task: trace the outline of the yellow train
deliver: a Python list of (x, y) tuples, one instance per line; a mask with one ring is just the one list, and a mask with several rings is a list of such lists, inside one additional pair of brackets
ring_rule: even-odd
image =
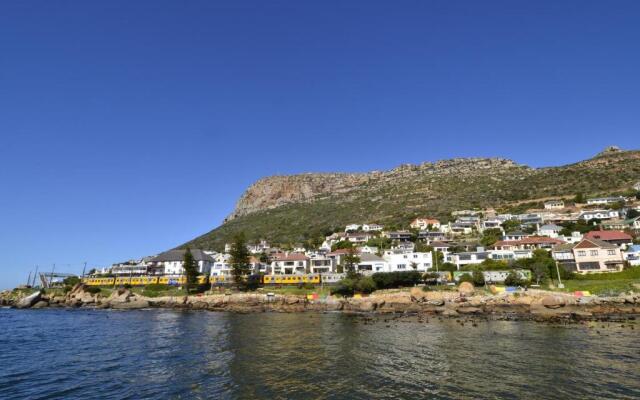
[[(144, 286), (152, 284), (159, 284), (177, 286), (182, 285), (186, 283), (186, 277), (182, 276), (178, 277), (172, 276), (136, 276), (132, 277), (110, 277), (98, 278), (90, 277), (82, 279), (84, 283), (90, 286), (120, 286), (124, 285), (139, 286)], [(205, 284), (209, 283), (208, 277), (204, 275), (201, 275), (197, 277), (198, 284)]]
[[(174, 276), (135, 276), (131, 277), (88, 277), (83, 279), (83, 283), (92, 286), (121, 286), (125, 285), (138, 286), (144, 286), (152, 284), (157, 284), (174, 286), (178, 286), (186, 284), (186, 277), (182, 276), (178, 277)], [(298, 285), (307, 283), (310, 284), (320, 284), (321, 282), (332, 283), (333, 281), (327, 276), (322, 278), (320, 274), (295, 274), (293, 275), (268, 275), (260, 276), (260, 283), (266, 285)], [(198, 278), (198, 284), (204, 284), (223, 285), (233, 283), (233, 278), (229, 276), (210, 276), (200, 275)]]

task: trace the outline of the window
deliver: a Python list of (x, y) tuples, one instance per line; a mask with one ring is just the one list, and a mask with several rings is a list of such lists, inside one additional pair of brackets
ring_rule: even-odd
[(581, 257), (585, 257), (586, 255), (586, 251), (581, 250), (577, 252), (577, 255)]
[(590, 256), (598, 256), (598, 250), (591, 250), (590, 252)]
[(406, 265), (404, 264), (398, 264), (397, 268), (400, 269), (406, 269)]
[(616, 254), (615, 250), (609, 250), (607, 251), (608, 255), (614, 256)]
[(587, 262), (585, 263), (579, 263), (578, 265), (578, 269), (581, 270), (599, 270), (600, 268), (600, 264), (597, 262)]

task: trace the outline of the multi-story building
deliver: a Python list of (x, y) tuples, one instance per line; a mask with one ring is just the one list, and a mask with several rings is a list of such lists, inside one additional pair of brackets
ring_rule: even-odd
[[(186, 250), (171, 250), (160, 254), (150, 260), (149, 270), (152, 274), (163, 275), (182, 275), (185, 273), (184, 268), (184, 259)], [(212, 257), (201, 250), (197, 249), (191, 249), (190, 251), (193, 257), (196, 262), (199, 274), (209, 275), (212, 267), (216, 261)]]
[(624, 260), (620, 248), (615, 245), (608, 243), (598, 239), (586, 238), (576, 244), (567, 244), (558, 246), (552, 250), (552, 257), (566, 270), (582, 274), (592, 273), (613, 272), (617, 272), (623, 270)]

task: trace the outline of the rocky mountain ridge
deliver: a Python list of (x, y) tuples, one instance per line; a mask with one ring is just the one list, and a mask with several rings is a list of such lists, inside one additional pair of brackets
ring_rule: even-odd
[(260, 211), (268, 210), (292, 203), (313, 201), (317, 199), (350, 192), (359, 188), (365, 184), (384, 184), (396, 179), (405, 179), (425, 175), (434, 175), (444, 177), (448, 175), (469, 176), (476, 174), (483, 174), (491, 170), (506, 170), (516, 168), (523, 172), (534, 169), (526, 166), (520, 165), (511, 160), (503, 158), (455, 158), (433, 162), (426, 162), (418, 165), (404, 164), (387, 171), (373, 171), (366, 173), (308, 173), (295, 175), (273, 176), (260, 179), (246, 190), (237, 203), (234, 211), (226, 218), (225, 222)]

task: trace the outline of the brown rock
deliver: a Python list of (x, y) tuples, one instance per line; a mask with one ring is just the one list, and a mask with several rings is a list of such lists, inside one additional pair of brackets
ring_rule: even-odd
[(566, 305), (566, 301), (564, 297), (559, 295), (546, 295), (540, 300), (540, 304), (541, 304), (545, 307), (551, 309), (555, 309), (563, 307)]
[(462, 282), (458, 287), (458, 292), (462, 295), (468, 296), (473, 295), (474, 291), (474, 286), (472, 283), (468, 282)]

